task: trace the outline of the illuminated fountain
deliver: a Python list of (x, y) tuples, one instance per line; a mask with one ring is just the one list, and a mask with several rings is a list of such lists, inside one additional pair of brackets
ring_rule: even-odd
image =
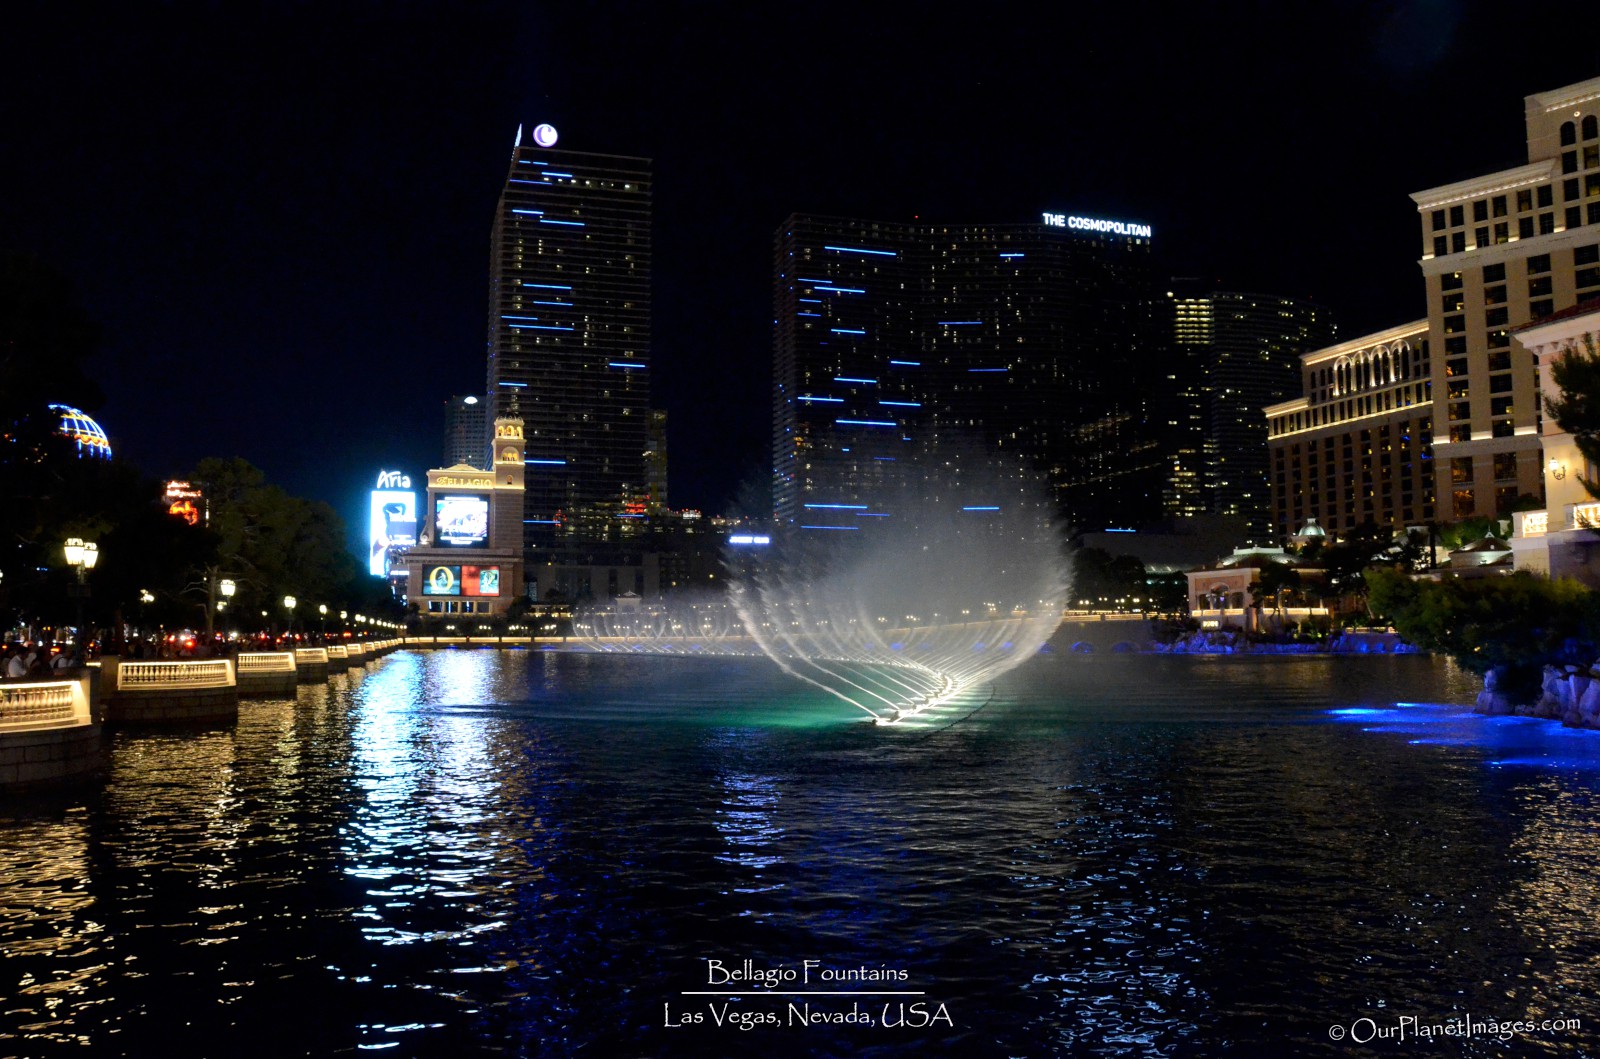
[(1035, 479), (1012, 468), (952, 457), (901, 467), (898, 482), (883, 490), (895, 498), (874, 508), (864, 504), (813, 504), (805, 523), (769, 547), (731, 549), (731, 587), (725, 597), (696, 597), (675, 605), (593, 613), (579, 617), (577, 628), (599, 650), (683, 654), (765, 654), (787, 673), (850, 703), (881, 724), (895, 723), (951, 700), (1025, 662), (1039, 651), (1059, 625), (1068, 585), (1060, 535)]

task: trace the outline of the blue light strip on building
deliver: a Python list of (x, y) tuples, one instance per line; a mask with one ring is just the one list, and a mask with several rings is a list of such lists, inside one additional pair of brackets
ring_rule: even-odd
[(863, 289), (849, 288), (844, 288), (829, 286), (816, 286), (813, 290), (834, 293), (863, 294), (867, 292)]
[(630, 362), (608, 362), (609, 367), (625, 369), (641, 369), (646, 367), (644, 363)]
[(876, 461), (891, 462), (897, 461), (897, 458), (893, 457), (876, 456), (872, 458)]
[(819, 305), (824, 304), (822, 299), (808, 298), (800, 298), (796, 300), (802, 303), (817, 304)]
[(527, 164), (541, 166), (547, 166), (549, 161), (541, 161), (522, 159), (519, 160), (519, 164)]
[(895, 427), (899, 424), (893, 421), (860, 420), (839, 418), (835, 420), (835, 424), (846, 425), (879, 426), (884, 427)]
[(852, 526), (828, 525), (803, 525), (799, 528), (806, 530), (831, 530), (854, 531), (859, 530), (860, 527)]
[(537, 300), (532, 303), (536, 305), (541, 305), (565, 307), (572, 307), (574, 303), (567, 301), (541, 301)]
[(797, 311), (797, 316), (808, 317), (821, 318), (822, 314), (814, 312), (802, 311)]
[(524, 520), (524, 524), (558, 525), (561, 523), (557, 520), (547, 520), (535, 519), (533, 520)]
[(526, 388), (529, 384), (516, 382), (505, 382), (501, 381), (497, 385), (504, 387)]
[(938, 321), (939, 325), (944, 326), (981, 326), (984, 322), (980, 320), (963, 320), (961, 321)]
[(969, 373), (984, 373), (1009, 372), (1009, 367), (1000, 367), (998, 368), (971, 368), (967, 369)]
[(525, 464), (548, 465), (566, 465), (568, 461), (565, 459), (531, 459), (525, 459)]
[(807, 396), (801, 396), (797, 398), (799, 401), (811, 403), (819, 402), (834, 403), (844, 403), (844, 399), (833, 397)]
[(863, 512), (857, 517), (891, 517), (890, 513), (867, 512)]
[(833, 504), (807, 503), (802, 506), (809, 509), (832, 509), (855, 510), (866, 510), (869, 505), (859, 504)]
[(825, 245), (823, 249), (839, 252), (855, 253), (882, 256), (898, 257), (898, 253), (888, 251), (860, 248), (840, 246)]
[(903, 366), (921, 366), (921, 362), (902, 360), (890, 360), (888, 363), (892, 365)]
[(840, 334), (865, 335), (867, 331), (860, 329), (852, 329), (832, 328), (830, 333)]
[(535, 316), (506, 315), (502, 314), (500, 318), (503, 320), (512, 320), (533, 322), (537, 322), (539, 318)]
[(797, 282), (816, 284), (827, 284), (831, 282), (830, 280), (813, 278), (797, 277)]
[(879, 405), (888, 406), (917, 407), (922, 407), (921, 402), (911, 401), (878, 400)]
[(961, 509), (964, 511), (999, 511), (999, 506), (965, 506)]
[(833, 381), (843, 383), (865, 384), (874, 385), (878, 383), (877, 379), (853, 377), (834, 377)]
[(586, 226), (584, 222), (576, 222), (552, 219), (550, 218), (543, 218), (539, 223), (547, 224), (551, 224), (567, 226)]
[(559, 290), (567, 290), (569, 291), (573, 289), (570, 285), (559, 285), (523, 282), (521, 286), (532, 288)]
[(998, 256), (1002, 258), (1021, 258), (1025, 256), (1025, 253), (1015, 252), (1009, 253), (1002, 253)]
[(546, 175), (552, 177), (572, 178), (573, 174), (566, 172), (551, 171), (547, 169), (546, 171)]
[(543, 215), (544, 211), (540, 210), (522, 209), (513, 208), (512, 213), (519, 214), (541, 216)]

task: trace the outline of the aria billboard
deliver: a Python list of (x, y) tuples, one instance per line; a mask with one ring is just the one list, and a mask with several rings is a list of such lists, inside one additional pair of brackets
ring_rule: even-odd
[(370, 493), (369, 524), (369, 572), (376, 577), (389, 575), (396, 549), (413, 547), (417, 542), (417, 502), (415, 492), (410, 489), (410, 478), (398, 472), (380, 472), (376, 488)]

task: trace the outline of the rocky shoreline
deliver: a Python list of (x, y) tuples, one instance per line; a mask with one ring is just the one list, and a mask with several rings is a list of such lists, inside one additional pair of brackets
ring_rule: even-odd
[(1600, 729), (1600, 663), (1588, 669), (1573, 665), (1561, 667), (1546, 665), (1543, 670), (1540, 699), (1530, 704), (1513, 702), (1505, 690), (1498, 670), (1490, 670), (1485, 676), (1485, 689), (1476, 698), (1476, 713), (1493, 716), (1526, 716), (1559, 721), (1568, 727)]

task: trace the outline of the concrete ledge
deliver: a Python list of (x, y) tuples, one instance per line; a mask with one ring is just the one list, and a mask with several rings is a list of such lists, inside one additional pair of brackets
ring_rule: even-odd
[(141, 724), (184, 724), (235, 721), (238, 715), (239, 694), (237, 686), (222, 688), (192, 689), (154, 689), (146, 691), (119, 690), (108, 697), (105, 703), (105, 718), (108, 723)]
[(104, 761), (100, 727), (96, 724), (70, 724), (59, 727), (18, 732), (0, 732), (0, 791), (9, 792), (64, 783), (85, 778), (97, 770)]
[(240, 698), (294, 698), (299, 683), (297, 673), (293, 671), (283, 672), (250, 673), (241, 671), (237, 677), (237, 688)]

